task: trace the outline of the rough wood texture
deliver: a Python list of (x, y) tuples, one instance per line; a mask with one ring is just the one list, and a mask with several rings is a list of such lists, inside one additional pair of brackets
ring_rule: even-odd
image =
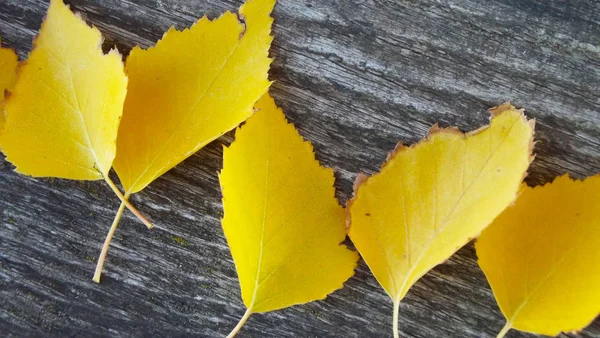
[[(580, 178), (600, 171), (600, 2), (589, 0), (486, 0), (361, 0), (347, 1), (281, 0), (276, 8), (272, 94), (304, 136), (314, 143), (319, 160), (337, 171), (340, 202), (345, 202), (351, 194), (351, 184), (358, 171), (374, 172), (397, 141), (416, 142), (434, 122), (470, 130), (488, 122), (487, 108), (508, 100), (527, 109), (528, 116), (537, 118), (538, 156), (526, 181), (537, 185), (567, 171)], [(235, 270), (220, 227), (221, 207), (217, 172), (221, 165), (222, 145), (231, 142), (231, 133), (206, 147), (132, 199), (158, 226), (151, 232), (129, 214), (123, 219), (112, 246), (102, 284), (91, 283), (97, 254), (119, 203), (104, 183), (25, 178), (13, 172), (11, 165), (0, 159), (0, 335), (5, 336), (134, 336), (224, 336), (243, 314)], [(402, 337), (494, 337), (504, 323), (470, 244), (415, 284), (402, 304), (400, 328)], [(348, 284), (325, 300), (251, 318), (241, 333), (244, 337), (370, 337), (391, 336), (391, 302), (362, 262)], [(240, 0), (70, 0), (71, 5), (106, 35), (106, 47), (116, 44), (124, 54), (135, 44), (146, 46), (153, 44), (171, 24), (183, 29), (205, 12), (212, 17), (240, 5)], [(0, 33), (4, 45), (15, 47), (22, 59), (26, 57), (47, 5), (45, 0), (0, 0)], [(586, 337), (600, 337), (599, 321), (581, 334)], [(514, 331), (508, 337), (532, 337)]]

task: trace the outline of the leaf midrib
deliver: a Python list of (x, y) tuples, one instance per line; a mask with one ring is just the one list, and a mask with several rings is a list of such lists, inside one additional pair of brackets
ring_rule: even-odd
[[(409, 280), (428, 250), (439, 233), (444, 230), (448, 223), (449, 218), (463, 199), (466, 194), (479, 179), (481, 174), (491, 159), (497, 152), (504, 143), (521, 117), (517, 117), (507, 133), (495, 150), (491, 152), (475, 178), (463, 192), (459, 197), (450, 211), (445, 217), (441, 224), (432, 235), (427, 243), (423, 248), (419, 256), (415, 262), (405, 275), (403, 283), (395, 297), (394, 302), (399, 302), (401, 295), (406, 287)], [(490, 126), (487, 130), (489, 132), (491, 128), (491, 123)]]
[(512, 326), (512, 325), (519, 314), (525, 307), (529, 302), (542, 288), (551, 277), (555, 274), (559, 267), (574, 250), (581, 247), (582, 243), (586, 243), (586, 240), (590, 240), (594, 238), (593, 236), (582, 236), (580, 242), (575, 245), (571, 245), (570, 249), (562, 255), (562, 257), (556, 262), (551, 270), (539, 281), (531, 292), (524, 298), (519, 306), (515, 311), (511, 317), (512, 318), (507, 319), (507, 323)]
[(255, 276), (255, 280), (254, 289), (251, 302), (248, 308), (250, 312), (254, 307), (260, 283), (260, 274), (262, 266), (263, 258), (264, 245), (265, 231), (265, 226), (267, 215), (267, 207), (269, 195), (269, 184), (270, 162), (269, 157), (271, 148), (269, 131), (268, 130), (265, 132), (266, 146), (266, 152), (267, 156), (266, 161), (265, 177), (263, 187), (264, 185), (264, 196), (263, 211), (260, 234), (259, 251), (259, 255), (257, 264), (257, 268)]
[[(211, 89), (214, 84), (228, 64), (231, 58), (237, 50), (243, 38), (237, 40), (236, 44), (221, 66), (204, 91), (198, 98), (194, 104), (182, 117), (174, 131), (155, 154), (153, 158), (142, 172), (126, 191), (129, 193), (135, 188), (137, 184), (153, 165), (164, 151), (173, 138), (181, 128), (191, 113), (195, 111), (198, 106), (206, 96), (207, 92)], [(168, 164), (156, 171), (158, 173), (164, 169)], [(149, 182), (151, 182), (156, 179), (155, 174)]]
[[(57, 97), (64, 102), (73, 110), (77, 113), (83, 128), (88, 150), (90, 151), (97, 167), (92, 168), (90, 169), (83, 166), (77, 166), (80, 167), (85, 168), (91, 171), (99, 173), (101, 178), (104, 178), (104, 174), (100, 167), (100, 163), (95, 150), (92, 144), (89, 134), (87, 124), (83, 115), (82, 108), (80, 104), (79, 96), (74, 82), (74, 78), (71, 66), (56, 55), (48, 48), (42, 48), (45, 52), (62, 66), (68, 73), (68, 77), (70, 81), (71, 89), (75, 99), (75, 106), (70, 101), (70, 100), (60, 95), (58, 91), (50, 85), (45, 83), (41, 78), (37, 78), (40, 82), (52, 89)], [(81, 146), (85, 146), (84, 144), (80, 144)]]

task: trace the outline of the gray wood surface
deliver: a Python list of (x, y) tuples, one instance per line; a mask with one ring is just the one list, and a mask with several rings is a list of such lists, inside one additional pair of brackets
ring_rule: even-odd
[[(343, 204), (351, 196), (351, 184), (357, 172), (374, 172), (399, 139), (409, 144), (421, 138), (433, 123), (470, 130), (487, 123), (487, 108), (509, 100), (537, 119), (537, 156), (526, 181), (536, 185), (568, 171), (578, 178), (600, 172), (600, 2), (587, 0), (447, 0), (356, 0), (350, 1), (280, 0), (275, 10), (272, 79), (272, 94), (304, 137), (314, 142), (318, 159), (337, 171), (339, 198)], [(148, 337), (225, 336), (243, 314), (236, 273), (219, 223), (222, 212), (217, 172), (221, 167), (222, 145), (232, 141), (230, 132), (163, 176), (143, 192), (133, 197), (133, 203), (158, 225), (150, 232), (129, 213), (122, 222), (111, 247), (102, 284), (96, 285), (91, 280), (99, 250), (119, 203), (104, 183), (29, 178), (14, 173), (11, 166), (0, 156), (0, 336), (81, 336)], [(470, 243), (444, 264), (437, 267), (414, 286), (401, 305), (400, 326), (402, 337), (493, 337), (504, 323)], [(266, 314), (253, 315), (240, 334), (244, 337), (391, 337), (392, 304), (362, 261), (352, 280), (325, 300)], [(116, 44), (123, 54), (135, 45), (150, 46), (172, 25), (182, 29), (206, 12), (213, 18), (225, 10), (236, 10), (241, 0), (66, 0), (106, 35), (106, 48)], [(0, 33), (4, 45), (15, 47), (21, 58), (26, 58), (47, 6), (47, 0), (0, 0)], [(580, 335), (600, 338), (600, 325), (599, 320)], [(532, 337), (512, 331), (507, 337)]]

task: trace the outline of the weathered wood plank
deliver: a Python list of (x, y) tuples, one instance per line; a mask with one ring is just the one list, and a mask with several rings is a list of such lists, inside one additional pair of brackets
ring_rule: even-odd
[[(276, 11), (272, 94), (304, 136), (314, 143), (319, 160), (337, 171), (339, 198), (343, 203), (351, 196), (351, 184), (358, 171), (374, 172), (399, 139), (412, 144), (435, 122), (470, 130), (487, 122), (486, 109), (508, 100), (527, 109), (528, 115), (537, 118), (538, 156), (527, 179), (531, 183), (546, 182), (567, 171), (580, 178), (600, 171), (600, 1), (533, 0), (462, 1), (406, 0), (364, 0), (344, 1), (280, 0)], [(27, 178), (14, 173), (10, 164), (0, 160), (0, 333), (4, 336), (224, 336), (243, 314), (234, 267), (220, 227), (221, 207), (217, 173), (221, 166), (222, 145), (231, 142), (231, 132), (166, 174), (132, 200), (156, 223), (157, 229), (149, 231), (129, 214), (122, 222), (110, 252), (102, 285), (91, 283), (95, 260), (118, 203), (104, 183)], [(479, 267), (471, 244), (415, 284), (402, 305), (400, 326), (403, 337), (493, 337), (504, 322)], [(363, 263), (345, 287), (323, 301), (252, 317), (241, 333), (246, 337), (374, 337), (391, 335), (391, 303)], [(186, 27), (205, 12), (212, 17), (240, 5), (241, 0), (67, 0), (106, 35), (106, 47), (116, 45), (125, 54), (134, 45), (150, 46), (169, 26)], [(26, 57), (47, 5), (45, 0), (0, 0), (0, 33), (4, 45), (15, 47), (22, 58)], [(600, 337), (599, 321), (581, 336)], [(512, 331), (510, 337), (532, 336)]]

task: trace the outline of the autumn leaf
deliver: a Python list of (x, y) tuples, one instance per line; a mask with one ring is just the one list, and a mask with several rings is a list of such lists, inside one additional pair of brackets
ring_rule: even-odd
[(270, 85), (268, 72), (271, 61), (268, 55), (271, 40), (270, 30), (273, 19), (269, 16), (276, 0), (251, 0), (241, 7), (238, 15), (227, 12), (213, 22), (204, 17), (187, 30), (181, 32), (171, 28), (155, 47), (145, 50), (138, 47), (133, 49), (126, 63), (126, 70), (130, 80), (118, 141), (118, 150), (114, 165), (127, 194), (138, 192), (158, 177), (213, 140), (232, 129), (251, 115), (253, 105), (267, 90)]
[(592, 322), (600, 312), (600, 174), (582, 181), (572, 180), (566, 175), (556, 179), (553, 183), (533, 188), (525, 187), (514, 205), (509, 207), (484, 231), (476, 242), (476, 249), (480, 265), (490, 284), (500, 308), (508, 322), (497, 337), (503, 337), (511, 328), (534, 333), (554, 336), (562, 332), (579, 331)]
[(411, 286), (432, 268), (446, 260), (462, 246), (475, 237), (509, 204), (514, 201), (521, 182), (531, 160), (533, 129), (533, 122), (526, 119), (521, 111), (507, 104), (492, 110), (491, 126), (479, 129), (466, 135), (454, 128), (440, 129), (434, 126), (425, 140), (411, 147), (398, 146), (378, 173), (368, 178), (360, 175), (355, 185), (355, 196), (349, 204), (350, 221), (349, 236), (378, 281), (393, 300), (394, 308), (394, 336), (398, 336), (398, 316), (399, 304)]
[(12, 49), (4, 48), (0, 47), (0, 92), (2, 95), (0, 98), (0, 133), (2, 132), (4, 125), (5, 121), (4, 110), (4, 92), (12, 90), (16, 81), (16, 72), (18, 64), (18, 57)]
[[(214, 21), (204, 16), (190, 28), (182, 31), (171, 28), (155, 46), (146, 50), (136, 47), (131, 51), (125, 66), (129, 79), (129, 87), (118, 137), (117, 152), (114, 166), (124, 188), (126, 199), (132, 194), (140, 191), (157, 178), (212, 141), (232, 129), (251, 115), (253, 104), (269, 89), (268, 71), (272, 60), (268, 55), (272, 37), (270, 33), (273, 20), (270, 15), (276, 0), (248, 0), (239, 10), (239, 14), (227, 12)], [(123, 205), (118, 211), (99, 259), (94, 280), (98, 282), (111, 239), (123, 211)]]
[[(126, 200), (108, 176), (115, 155), (117, 132), (127, 85), (120, 54), (115, 49), (105, 55), (100, 48), (102, 40), (101, 34), (97, 29), (89, 27), (81, 19), (74, 15), (61, 0), (52, 0), (46, 17), (28, 60), (20, 68), (16, 84), (5, 104), (6, 121), (0, 144), (9, 161), (15, 165), (17, 172), (36, 177), (54, 177), (81, 180), (91, 180), (104, 179), (121, 200)], [(128, 207), (149, 226), (152, 225), (127, 201)]]
[(310, 142), (304, 141), (292, 125), (287, 123), (282, 111), (277, 108), (272, 98), (267, 93), (256, 105), (257, 113), (246, 122), (236, 133), (236, 139), (224, 152), (224, 163), (220, 178), (223, 194), (224, 217), (222, 224), (238, 273), (243, 301), (248, 310), (230, 336), (234, 336), (251, 314), (271, 311), (324, 298), (352, 276), (358, 256), (340, 243), (345, 239), (345, 224), (346, 214), (335, 198), (333, 170), (321, 167), (316, 159)]

